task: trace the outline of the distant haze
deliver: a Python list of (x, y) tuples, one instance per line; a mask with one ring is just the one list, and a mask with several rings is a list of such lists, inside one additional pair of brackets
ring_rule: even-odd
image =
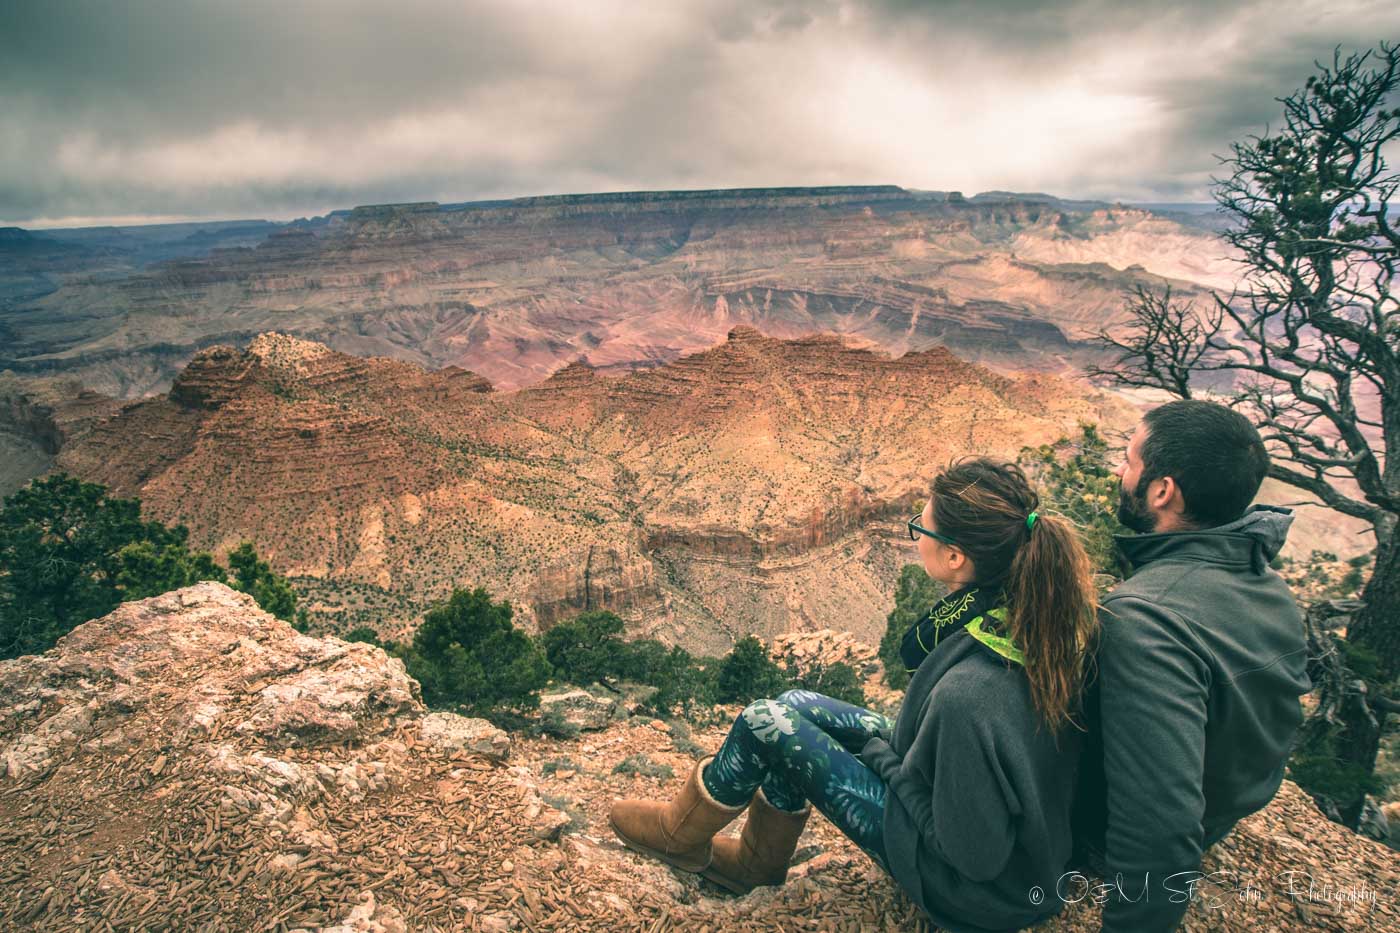
[(287, 219), (359, 204), (617, 190), (886, 183), (921, 189), (1046, 191), (1062, 197), (1161, 202), (1208, 200), (1209, 180), (1230, 143), (1279, 120), (1277, 97), (1293, 91), (1338, 44), (1348, 53), (1400, 35), (1400, 3), (1364, 0), (1178, 3), (984, 0), (853, 2), (809, 0), (434, 2), (347, 0), (122, 3), (10, 0), (0, 6), (0, 223), (34, 227), (232, 217)]

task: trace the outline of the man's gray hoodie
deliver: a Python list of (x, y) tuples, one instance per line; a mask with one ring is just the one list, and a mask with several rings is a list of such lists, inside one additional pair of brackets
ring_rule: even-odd
[(1077, 849), (1103, 852), (1106, 873), (1103, 930), (1143, 933), (1175, 930), (1185, 912), (1204, 849), (1224, 836), (1240, 818), (1265, 806), (1278, 790), (1302, 714), (1298, 697), (1312, 688), (1306, 671), (1306, 638), (1301, 614), (1286, 583), (1267, 564), (1281, 549), (1293, 517), (1289, 509), (1257, 505), (1235, 522), (1203, 530), (1116, 537), (1116, 545), (1135, 571), (1101, 603), (1102, 638), (1097, 657), (1097, 678), (1085, 698), (1090, 731), (1081, 768), (1075, 818)]

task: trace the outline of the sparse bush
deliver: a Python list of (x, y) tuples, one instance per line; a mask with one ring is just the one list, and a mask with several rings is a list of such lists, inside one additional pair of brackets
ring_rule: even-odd
[(577, 806), (576, 801), (566, 797), (541, 792), (540, 797), (546, 803), (565, 813), (569, 818), (569, 822), (560, 830), (563, 834), (581, 832), (589, 826), (589, 820), (585, 812)]
[(541, 766), (541, 772), (545, 775), (552, 775), (561, 770), (569, 770), (581, 773), (584, 769), (578, 763), (567, 757), (561, 757), (543, 762)]
[(667, 722), (667, 727), (673, 746), (677, 751), (697, 759), (709, 754), (704, 747), (693, 741), (690, 729), (685, 721), (678, 719), (674, 719)]
[(581, 728), (578, 724), (569, 720), (560, 709), (550, 709), (541, 715), (536, 725), (536, 731), (540, 734), (551, 738), (567, 740), (575, 738), (580, 734)]
[(674, 771), (669, 765), (654, 762), (645, 754), (630, 755), (613, 767), (613, 774), (634, 774), (671, 781), (675, 776)]

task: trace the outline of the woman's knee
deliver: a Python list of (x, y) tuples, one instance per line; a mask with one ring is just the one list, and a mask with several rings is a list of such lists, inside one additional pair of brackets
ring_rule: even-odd
[(777, 697), (777, 701), (793, 707), (796, 707), (805, 702), (810, 702), (811, 700), (820, 696), (814, 692), (800, 688), (793, 688), (784, 692)]
[(794, 707), (780, 700), (768, 699), (761, 699), (747, 705), (741, 713), (740, 719), (754, 736), (764, 743), (773, 743), (779, 740), (782, 735), (794, 735), (801, 716)]

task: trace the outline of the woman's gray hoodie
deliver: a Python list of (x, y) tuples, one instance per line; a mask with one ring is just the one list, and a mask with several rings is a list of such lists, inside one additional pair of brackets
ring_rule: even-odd
[(958, 933), (1018, 929), (1057, 912), (1063, 904), (1054, 890), (1070, 852), (1070, 807), (1082, 735), (1071, 726), (1061, 730), (1058, 747), (1033, 708), (1024, 669), (989, 649), (962, 628), (944, 638), (914, 673), (890, 738), (870, 738), (861, 751), (861, 759), (879, 773), (889, 787), (883, 818), (884, 841), (893, 876), (939, 927)]

